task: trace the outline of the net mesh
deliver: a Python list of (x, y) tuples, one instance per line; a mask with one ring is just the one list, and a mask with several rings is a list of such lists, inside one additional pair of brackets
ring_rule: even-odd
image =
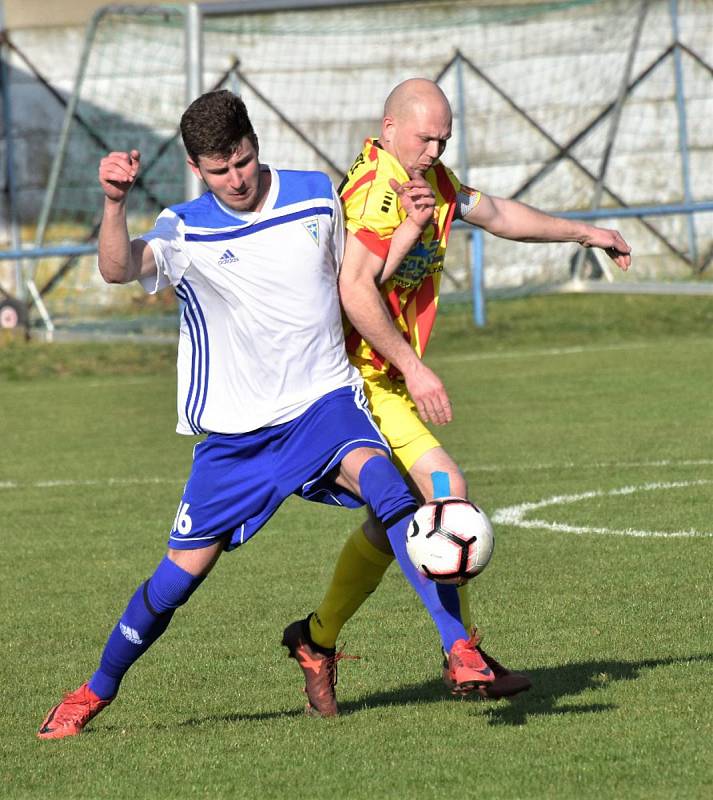
[[(670, 4), (665, 0), (649, 2), (633, 60), (628, 58), (642, 6), (640, 0), (574, 1), (476, 8), (470, 0), (451, 0), (209, 17), (203, 19), (203, 90), (225, 86), (243, 95), (259, 135), (262, 160), (282, 168), (323, 169), (338, 183), (368, 135), (377, 135), (384, 97), (400, 80), (416, 75), (438, 79), (454, 108), (453, 135), (443, 160), (467, 183), (495, 195), (515, 198), (549, 211), (590, 209), (606, 151), (610, 149), (599, 202), (602, 207), (669, 204), (713, 199), (713, 172), (709, 168), (713, 147), (713, 0), (680, 0), (676, 19), (689, 152), (689, 193), (685, 191)], [(145, 230), (164, 206), (184, 200), (184, 155), (176, 129), (186, 103), (184, 18), (180, 9), (158, 11), (127, 8), (100, 16), (89, 47), (76, 110), (51, 207), (45, 241), (91, 239), (96, 233), (103, 197), (96, 181), (97, 162), (107, 150), (142, 150), (143, 180), (131, 196), (131, 233)], [(616, 280), (676, 281), (709, 276), (713, 245), (712, 214), (610, 220), (597, 223), (618, 228), (635, 249), (636, 269)], [(487, 237), (485, 244), (486, 284), (490, 290), (549, 285), (569, 280), (576, 246), (523, 244)], [(466, 290), (469, 279), (467, 233), (459, 229), (448, 252), (446, 290)], [(51, 294), (96, 297), (105, 290), (90, 265), (69, 271)], [(612, 132), (615, 104), (630, 62), (627, 89), (616, 131)]]

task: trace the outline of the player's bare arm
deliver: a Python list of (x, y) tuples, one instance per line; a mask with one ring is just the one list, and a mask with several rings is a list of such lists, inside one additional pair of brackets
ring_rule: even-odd
[(408, 215), (394, 233), (392, 237), (388, 257), (378, 278), (378, 282), (382, 283), (392, 276), (407, 254), (417, 242), (426, 226), (432, 222), (435, 206), (435, 196), (432, 188), (422, 176), (417, 175), (412, 179), (401, 184), (392, 178), (389, 182), (391, 187), (397, 195), (401, 205)]
[(139, 240), (130, 241), (128, 231), (126, 217), (126, 205), (129, 193), (137, 178), (140, 167), (140, 153), (136, 149), (129, 152), (111, 152), (101, 160), (99, 168), (99, 182), (105, 195), (103, 216), (98, 237), (98, 264), (101, 275), (107, 283), (125, 283), (156, 273), (156, 265), (153, 252), (146, 242)]
[(517, 201), (482, 194), (479, 203), (462, 217), (464, 221), (482, 228), (490, 233), (503, 238), (526, 242), (577, 242), (585, 247), (596, 247), (604, 250), (620, 269), (627, 270), (631, 263), (631, 248), (617, 230), (596, 227), (580, 221), (570, 220), (550, 215)]
[(339, 290), (343, 308), (350, 321), (368, 343), (402, 372), (407, 388), (423, 421), (444, 424), (452, 420), (450, 401), (441, 380), (424, 364), (396, 328), (378, 290), (377, 281), (384, 267), (384, 260), (373, 253), (352, 234), (348, 232), (344, 259), (339, 276)]

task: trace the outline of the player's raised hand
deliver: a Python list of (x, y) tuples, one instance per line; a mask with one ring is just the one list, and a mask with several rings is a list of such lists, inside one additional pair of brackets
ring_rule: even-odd
[(416, 174), (410, 180), (400, 183), (394, 179), (390, 179), (389, 184), (397, 195), (402, 206), (411, 220), (422, 230), (432, 221), (435, 207), (435, 196), (432, 188), (423, 176)]
[(412, 369), (404, 373), (405, 383), (410, 395), (416, 406), (421, 419), (425, 422), (430, 422), (440, 426), (452, 421), (452, 413), (451, 404), (444, 386), (436, 374), (420, 361), (415, 361)]
[(129, 152), (111, 152), (100, 161), (99, 170), (99, 182), (107, 198), (115, 202), (123, 201), (134, 184), (140, 169), (140, 152), (135, 149)]
[(617, 230), (592, 227), (589, 234), (580, 243), (585, 247), (596, 247), (604, 250), (617, 266), (624, 271), (628, 270), (631, 263), (631, 248)]

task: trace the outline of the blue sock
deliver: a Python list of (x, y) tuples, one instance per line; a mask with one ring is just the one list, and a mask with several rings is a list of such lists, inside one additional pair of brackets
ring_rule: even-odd
[(418, 505), (398, 471), (390, 460), (382, 456), (374, 456), (363, 465), (359, 477), (361, 495), (385, 527), (395, 556), (403, 573), (417, 593), (438, 628), (444, 649), (448, 653), (457, 639), (467, 639), (468, 635), (460, 619), (460, 606), (456, 586), (439, 584), (421, 575), (412, 564), (406, 549), (406, 536), (408, 525)]
[(176, 608), (185, 603), (202, 581), (204, 576), (194, 576), (175, 564), (166, 556), (159, 564), (152, 577), (138, 588), (130, 600), (126, 609), (108, 639), (101, 657), (99, 668), (89, 681), (89, 686), (101, 699), (110, 699), (117, 694), (121, 681), (130, 667), (166, 630)]

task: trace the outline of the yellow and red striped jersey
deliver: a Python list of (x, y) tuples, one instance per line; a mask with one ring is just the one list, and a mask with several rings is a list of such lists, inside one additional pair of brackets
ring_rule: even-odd
[[(456, 196), (461, 184), (451, 170), (437, 161), (424, 175), (434, 191), (436, 199), (433, 223), (429, 225), (393, 275), (381, 288), (381, 294), (397, 328), (419, 356), (423, 356), (435, 321), (441, 276), (447, 242), (456, 207)], [(375, 139), (367, 139), (362, 152), (358, 155), (339, 188), (347, 230), (357, 237), (370, 251), (386, 260), (393, 234), (407, 216), (389, 182), (392, 178), (401, 183), (410, 179), (397, 159), (381, 148)], [(370, 346), (345, 318), (345, 341), (350, 359), (361, 369), (368, 366), (393, 378), (399, 375), (399, 371)]]

